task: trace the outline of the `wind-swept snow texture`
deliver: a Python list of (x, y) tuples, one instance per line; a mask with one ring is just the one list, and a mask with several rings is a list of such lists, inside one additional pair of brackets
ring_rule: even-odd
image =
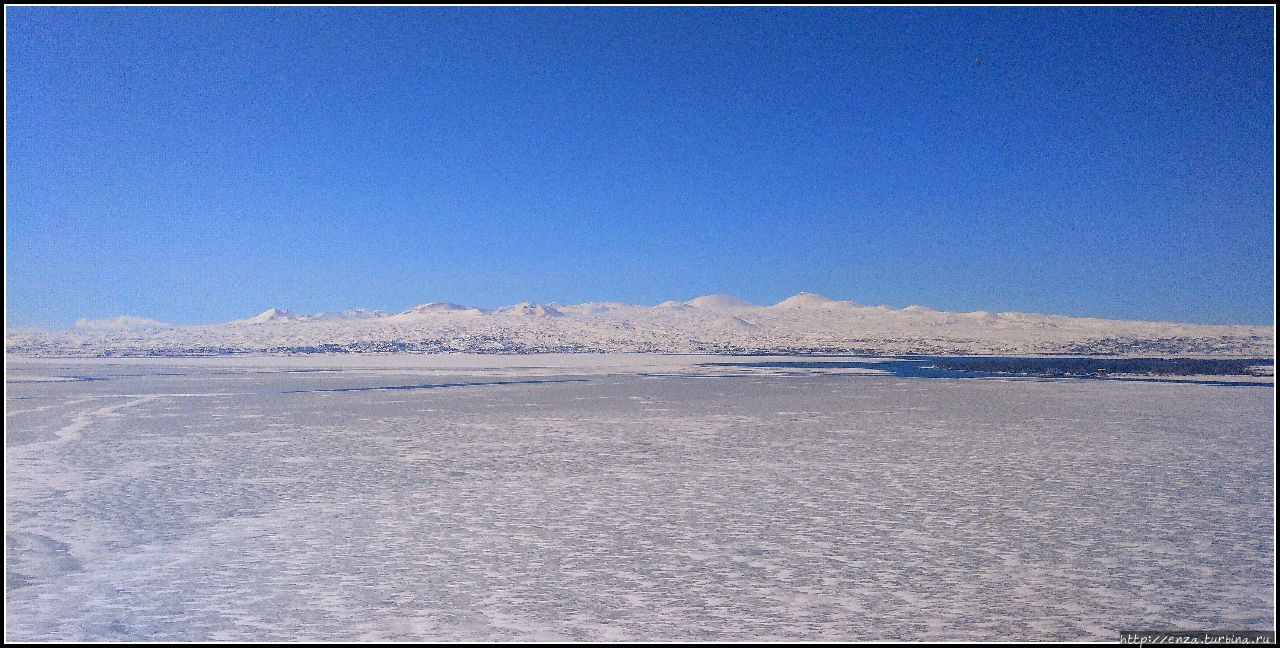
[(667, 301), (652, 307), (606, 302), (566, 305), (523, 303), (488, 310), (440, 302), (426, 303), (393, 315), (366, 309), (308, 315), (272, 308), (256, 316), (223, 324), (151, 327), (116, 331), (54, 333), (28, 329), (6, 331), (6, 352), (26, 356), (195, 356), (253, 354), (470, 352), (475, 353), (617, 352), (693, 353), (829, 353), (953, 355), (968, 354), (1026, 355), (1031, 354), (1189, 355), (1265, 356), (1274, 352), (1274, 327), (1220, 326), (1109, 320), (1020, 313), (954, 313), (913, 306), (900, 309), (835, 300), (803, 292), (772, 306), (757, 306), (728, 295), (710, 295), (683, 302)]
[(6, 371), (6, 640), (928, 640), (1011, 639), (1116, 640), (1119, 629), (1274, 629), (1274, 387), (1084, 380), (903, 378), (876, 373), (874, 366), (825, 371), (820, 358), (768, 367), (758, 359), (657, 356), (352, 356), (263, 358), (14, 360)]

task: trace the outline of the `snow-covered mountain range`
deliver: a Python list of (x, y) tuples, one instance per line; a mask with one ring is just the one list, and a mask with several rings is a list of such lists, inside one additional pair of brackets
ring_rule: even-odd
[(181, 356), (260, 353), (431, 352), (523, 353), (556, 352), (955, 354), (1078, 354), (1271, 356), (1274, 352), (1274, 327), (1126, 321), (1008, 312), (944, 312), (917, 305), (900, 308), (862, 305), (802, 292), (771, 306), (758, 306), (724, 294), (646, 306), (601, 301), (571, 305), (522, 303), (490, 310), (434, 301), (394, 314), (364, 309), (308, 315), (272, 308), (252, 317), (219, 324), (139, 327), (116, 331), (51, 332), (28, 329), (6, 331), (6, 352), (19, 355), (88, 356)]

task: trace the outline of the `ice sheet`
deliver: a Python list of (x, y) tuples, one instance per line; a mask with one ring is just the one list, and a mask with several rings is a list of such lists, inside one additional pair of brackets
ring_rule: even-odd
[(6, 640), (784, 639), (808, 640), (1115, 639), (1119, 628), (1274, 629), (1274, 388), (1089, 381), (911, 379), (871, 375), (698, 366), (725, 357), (607, 356), (201, 359), (10, 362), (6, 376)]

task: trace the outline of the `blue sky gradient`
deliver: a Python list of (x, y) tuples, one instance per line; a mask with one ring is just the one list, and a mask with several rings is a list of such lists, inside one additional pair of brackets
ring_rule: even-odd
[(393, 311), (431, 300), (491, 306), (523, 301), (654, 303), (719, 292), (769, 304), (803, 290), (864, 303), (1214, 323), (1274, 323), (1274, 11), (1270, 8), (8, 8), (6, 12), (6, 323), (64, 328), (76, 319), (129, 314), (178, 323), (225, 321), (276, 306), (307, 312), (365, 306)]

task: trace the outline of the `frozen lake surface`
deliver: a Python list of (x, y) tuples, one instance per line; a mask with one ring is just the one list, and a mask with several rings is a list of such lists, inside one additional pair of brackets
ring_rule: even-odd
[(1274, 629), (1274, 387), (1131, 381), (903, 378), (862, 367), (771, 366), (759, 357), (559, 355), (68, 360), (9, 359), (6, 380), (6, 640), (633, 640), (1116, 639), (1119, 629)]

